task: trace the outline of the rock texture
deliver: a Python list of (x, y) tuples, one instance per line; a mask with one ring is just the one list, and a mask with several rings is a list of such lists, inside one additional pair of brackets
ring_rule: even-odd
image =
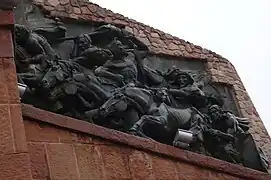
[(208, 71), (214, 82), (227, 83), (233, 87), (240, 110), (241, 114), (251, 120), (251, 131), (258, 146), (261, 147), (268, 156), (271, 162), (271, 140), (266, 129), (244, 87), (233, 65), (226, 59), (212, 51), (208, 50), (184, 40), (178, 38), (126, 17), (122, 15), (101, 7), (86, 0), (34, 0), (34, 3), (38, 6), (48, 15), (58, 17), (62, 19), (69, 19), (86, 21), (97, 22), (105, 22), (123, 26), (143, 42), (148, 45), (152, 53), (160, 55), (177, 56), (175, 57), (182, 56), (183, 57), (202, 60), (206, 62)]

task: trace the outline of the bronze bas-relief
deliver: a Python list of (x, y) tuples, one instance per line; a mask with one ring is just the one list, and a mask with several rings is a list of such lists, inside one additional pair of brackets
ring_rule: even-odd
[[(227, 161), (266, 172), (270, 163), (260, 149), (256, 147), (252, 138), (248, 131), (249, 127), (248, 119), (240, 118), (228, 111), (223, 110), (223, 102), (218, 94), (210, 94), (203, 89), (208, 82), (206, 77), (205, 82), (198, 82), (187, 72), (182, 71), (177, 66), (163, 72), (144, 65), (143, 59), (148, 58), (149, 51), (147, 46), (138, 40), (127, 31), (111, 25), (102, 25), (90, 33), (80, 34), (74, 37), (65, 37), (65, 27), (59, 21), (54, 28), (46, 30), (41, 28), (31, 30), (22, 25), (15, 25), (15, 58), (17, 69), (18, 79), (21, 84), (25, 84), (27, 88), (22, 95), (22, 102), (30, 104), (51, 111), (135, 135), (147, 138), (151, 138), (157, 141)], [(66, 41), (73, 41), (74, 45), (73, 50), (70, 54), (68, 59), (64, 59), (53, 49), (52, 45), (60, 44)], [(50, 35), (55, 39), (49, 39)]]

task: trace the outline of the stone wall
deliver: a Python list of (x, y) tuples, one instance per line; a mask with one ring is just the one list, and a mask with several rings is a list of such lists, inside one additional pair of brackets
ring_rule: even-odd
[(5, 0), (0, 2), (0, 15), (1, 19), (0, 24), (0, 162), (0, 179), (11, 180), (19, 179), (24, 180), (31, 180), (31, 175), (30, 164), (25, 135), (24, 126), (22, 118), (21, 111), (19, 96), (17, 86), (16, 72), (15, 67), (13, 49), (13, 40), (12, 40), (14, 20), (14, 15), (12, 9), (14, 4), (14, 0)]
[(64, 179), (97, 180), (126, 180), (130, 179), (137, 180), (178, 180), (182, 179), (193, 180), (232, 180), (251, 179), (258, 180), (271, 178), (271, 176), (257, 171), (204, 156), (187, 151), (162, 144), (149, 140), (129, 135), (116, 131), (73, 119), (34, 108), (28, 105), (23, 105), (23, 112), (26, 136), (28, 144), (33, 180), (47, 179), (56, 180)]

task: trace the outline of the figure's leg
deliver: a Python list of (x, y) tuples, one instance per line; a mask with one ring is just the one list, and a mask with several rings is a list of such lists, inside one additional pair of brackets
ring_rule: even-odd
[(196, 113), (193, 113), (190, 121), (190, 125), (189, 132), (190, 130), (193, 134), (193, 141), (190, 145), (190, 149), (193, 153), (194, 152), (201, 154), (208, 154), (208, 153), (204, 147), (204, 141), (203, 134), (204, 122), (201, 116)]
[(123, 113), (124, 121), (124, 128), (125, 132), (130, 130), (130, 129), (140, 118), (138, 113), (137, 110), (134, 109), (134, 108), (130, 108), (128, 109)]
[(151, 138), (146, 135), (145, 134), (143, 128), (145, 124), (153, 124), (160, 125), (162, 126), (163, 124), (161, 120), (159, 119), (163, 117), (161, 117), (157, 116), (146, 115), (142, 116), (140, 120), (134, 124), (134, 126), (128, 131), (132, 134), (147, 138)]
[(236, 164), (242, 165), (242, 158), (240, 154), (237, 150), (232, 143), (233, 142), (230, 142), (223, 147), (225, 148), (223, 148), (228, 160), (229, 161)]
[(146, 117), (144, 116), (142, 116), (140, 120), (135, 123), (128, 131), (129, 135), (130, 134), (136, 135), (142, 137), (148, 137), (142, 132), (142, 128), (146, 122)]

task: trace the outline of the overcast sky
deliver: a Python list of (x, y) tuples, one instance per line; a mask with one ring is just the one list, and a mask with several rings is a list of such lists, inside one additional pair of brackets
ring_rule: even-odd
[(270, 46), (271, 38), (271, 0), (177, 0), (168, 0), (166, 1), (160, 0), (92, 0), (91, 1), (111, 10), (119, 13), (178, 37), (211, 50), (230, 60), (235, 67), (243, 82), (270, 135), (271, 135), (271, 107), (269, 103), (271, 100), (271, 44)]

